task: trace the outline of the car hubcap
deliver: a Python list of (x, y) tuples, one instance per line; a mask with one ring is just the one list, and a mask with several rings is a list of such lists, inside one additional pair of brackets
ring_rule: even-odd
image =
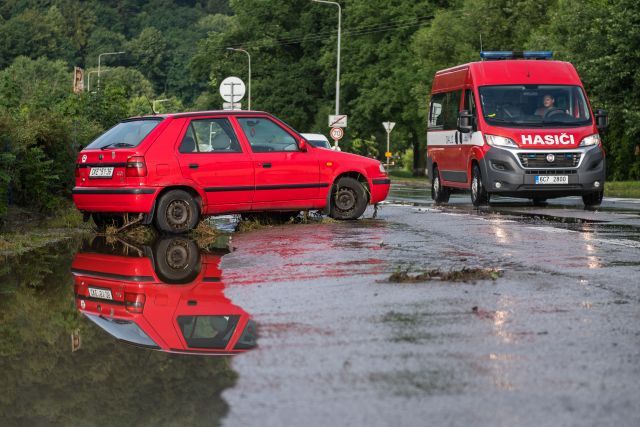
[(477, 177), (474, 177), (473, 181), (472, 179), (472, 194), (475, 200), (476, 199), (477, 199), (479, 183)]
[(437, 195), (439, 192), (440, 187), (439, 182), (439, 178), (435, 176), (433, 184), (434, 189), (434, 193)]
[(354, 191), (348, 188), (341, 188), (338, 192), (336, 196), (336, 205), (337, 209), (344, 212), (352, 210), (355, 207), (357, 198)]
[(173, 200), (169, 205), (167, 209), (167, 219), (170, 225), (175, 228), (180, 228), (186, 225), (190, 218), (190, 211), (188, 203), (182, 200)]

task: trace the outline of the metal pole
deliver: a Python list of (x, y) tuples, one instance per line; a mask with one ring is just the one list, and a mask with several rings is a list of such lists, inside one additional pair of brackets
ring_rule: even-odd
[(232, 51), (243, 52), (247, 55), (248, 59), (248, 110), (251, 110), (251, 57), (249, 53), (249, 52), (243, 49), (235, 48), (228, 47), (227, 50)]
[(102, 56), (123, 54), (126, 52), (122, 51), (118, 51), (120, 52), (107, 52), (99, 54), (98, 59), (98, 72), (97, 70), (98, 76), (98, 92), (100, 89), (100, 84), (101, 80), (100, 78), (101, 72), (100, 74), (101, 68), (101, 58)]
[(330, 1), (322, 0), (310, 0), (314, 2), (334, 5), (338, 7), (338, 25), (337, 48), (337, 59), (336, 82), (336, 101), (335, 114), (339, 116), (340, 104), (340, 73), (341, 51), (341, 7), (339, 3)]
[[(390, 150), (390, 131), (387, 131), (387, 152), (391, 151)], [(390, 157), (386, 157), (387, 161), (386, 163), (387, 167), (389, 167), (390, 161)]]

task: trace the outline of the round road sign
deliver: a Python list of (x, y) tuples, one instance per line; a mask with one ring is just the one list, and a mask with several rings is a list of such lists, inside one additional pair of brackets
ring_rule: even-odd
[(237, 77), (232, 76), (224, 79), (221, 83), (219, 88), (220, 94), (225, 101), (231, 103), (237, 103), (244, 97), (246, 89), (244, 83), (241, 79)]
[(341, 139), (344, 135), (344, 133), (343, 129), (338, 127), (335, 127), (331, 129), (330, 134), (331, 138), (336, 141)]

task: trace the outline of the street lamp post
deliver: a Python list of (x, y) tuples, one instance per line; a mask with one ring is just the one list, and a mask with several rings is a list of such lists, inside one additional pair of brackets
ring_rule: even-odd
[(99, 54), (98, 59), (98, 68), (97, 72), (98, 76), (98, 90), (100, 90), (100, 79), (101, 61), (101, 57), (103, 56), (112, 55), (116, 55), (123, 54), (126, 52), (122, 51), (118, 51), (120, 52), (108, 52)]
[(227, 50), (232, 51), (240, 52), (244, 52), (247, 55), (248, 59), (248, 110), (251, 110), (251, 57), (248, 51), (244, 50), (245, 49), (234, 48), (228, 47)]
[(322, 0), (310, 0), (318, 3), (323, 3), (338, 6), (338, 23), (337, 46), (337, 60), (336, 83), (336, 101), (335, 114), (339, 116), (340, 91), (340, 69), (341, 47), (341, 7), (339, 3), (330, 1)]

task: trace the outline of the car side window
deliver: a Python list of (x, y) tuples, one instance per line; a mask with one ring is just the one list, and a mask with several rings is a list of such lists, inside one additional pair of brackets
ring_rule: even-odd
[(199, 119), (191, 121), (179, 148), (179, 153), (242, 153), (241, 147), (229, 121), (226, 119)]
[(299, 151), (296, 139), (275, 123), (268, 119), (264, 118), (239, 118), (238, 120), (251, 146), (253, 152), (282, 152)]

